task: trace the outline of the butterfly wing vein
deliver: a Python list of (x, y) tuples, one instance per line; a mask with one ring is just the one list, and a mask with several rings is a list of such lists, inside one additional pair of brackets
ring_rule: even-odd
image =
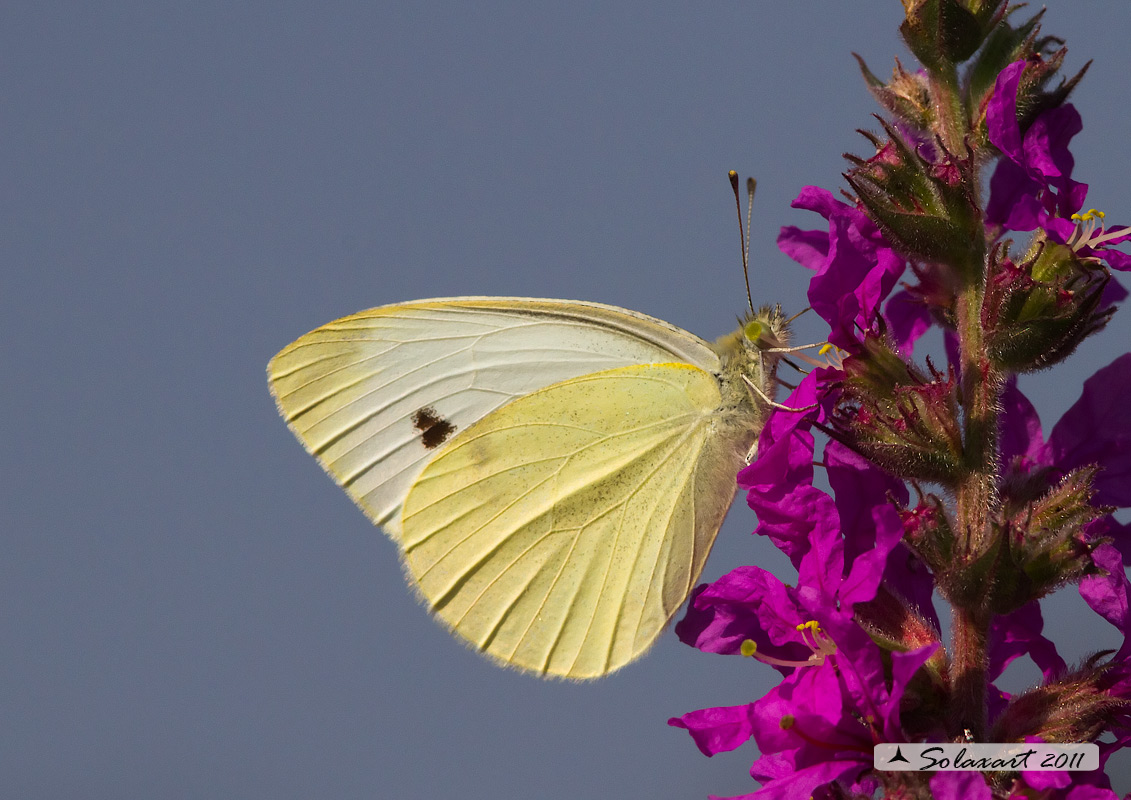
[(659, 635), (692, 588), (732, 498), (741, 454), (719, 435), (720, 394), (715, 377), (688, 364), (654, 364), (618, 368), (565, 381), (515, 400), (456, 436), (429, 463), (411, 489), (405, 504), (402, 534), (407, 570), (438, 615), (456, 632), (493, 657), (529, 671), (578, 678), (602, 676), (641, 655)]

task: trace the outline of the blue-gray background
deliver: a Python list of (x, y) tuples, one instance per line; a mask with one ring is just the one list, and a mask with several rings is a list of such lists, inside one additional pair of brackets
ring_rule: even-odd
[[(755, 298), (802, 308), (807, 275), (774, 248), (780, 224), (819, 227), (820, 219), (787, 208), (805, 183), (839, 189), (842, 151), (868, 152), (854, 128), (876, 126), (851, 50), (886, 76), (898, 44), (899, 3), (751, 3), (103, 3), (7, 3), (0, 16), (0, 360), (3, 446), (0, 450), (0, 796), (14, 798), (476, 798), (695, 797), (751, 791), (752, 747), (708, 760), (666, 718), (701, 707), (747, 703), (767, 690), (775, 673), (751, 661), (700, 654), (666, 635), (646, 659), (597, 684), (548, 683), (497, 668), (444, 634), (405, 587), (395, 550), (300, 448), (277, 416), (263, 376), (269, 356), (311, 327), (370, 306), (434, 295), (505, 294), (577, 298), (619, 304), (658, 316), (710, 338), (728, 331), (745, 304), (727, 168), (760, 178), (751, 248)], [(1089, 203), (1130, 219), (1126, 43), (1122, 1), (1052, 4), (1045, 30), (1069, 37), (1069, 70), (1097, 61), (1075, 97), (1087, 124), (1076, 145), (1078, 177), (1093, 184)], [(1027, 382), (1048, 425), (1077, 397), (1080, 380), (1128, 348), (1131, 317), (1127, 312), (1064, 367)], [(1049, 626), (1070, 660), (1117, 640), (1070, 592), (1048, 611)], [(780, 568), (783, 560), (750, 535), (754, 515), (738, 503), (707, 568), (708, 579), (751, 560)], [(800, 335), (819, 338), (818, 320), (809, 314)]]

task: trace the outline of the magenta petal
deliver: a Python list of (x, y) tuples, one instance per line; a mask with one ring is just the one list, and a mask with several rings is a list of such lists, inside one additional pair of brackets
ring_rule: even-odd
[(867, 769), (867, 765), (856, 759), (842, 759), (830, 758), (799, 769), (789, 759), (775, 755), (760, 758), (751, 768), (751, 776), (765, 784), (761, 790), (734, 800), (811, 800), (820, 787), (838, 780), (854, 780), (859, 773)]
[(915, 343), (930, 327), (932, 322), (929, 308), (926, 303), (916, 299), (912, 294), (906, 291), (901, 291), (892, 295), (885, 305), (884, 314), (889, 330), (898, 350), (908, 357), (913, 353)]
[(1063, 244), (1069, 241), (1075, 233), (1077, 228), (1076, 223), (1067, 218), (1053, 217), (1049, 217), (1042, 211), (1040, 214), (1039, 225), (1045, 229), (1051, 239)]
[[(1111, 268), (1120, 271), (1131, 271), (1131, 256), (1118, 250), (1109, 250), (1101, 250), (1098, 255), (1106, 261)], [(1127, 297), (1125, 289), (1122, 296)]]
[(1012, 63), (1003, 69), (996, 79), (995, 88), (986, 109), (987, 130), (990, 141), (1004, 154), (1015, 161), (1020, 161), (1022, 153), (1022, 140), (1016, 113), (1017, 101), (1017, 91), (1027, 62), (1023, 60)]
[(992, 681), (1002, 674), (1010, 663), (1018, 657), (1028, 654), (1032, 660), (1041, 670), (1045, 680), (1049, 681), (1066, 672), (1067, 666), (1056, 650), (1054, 643), (1042, 636), (1043, 620), (1038, 601), (1033, 601), (1008, 615), (996, 617), (989, 633), (989, 677)]
[(828, 255), (828, 233), (818, 230), (805, 230), (792, 226), (783, 226), (777, 240), (778, 247), (785, 254), (801, 265), (811, 270), (815, 271), (821, 268), (827, 259)]
[(961, 772), (938, 772), (933, 775), (929, 782), (932, 795), (935, 800), (991, 800), (992, 793), (981, 772), (963, 771)]
[[(1073, 773), (1065, 771), (1048, 771), (1028, 770), (1021, 773), (1025, 782), (1030, 788), (1040, 790), (1052, 790), (1066, 788), (1072, 784)], [(1043, 741), (1038, 737), (1026, 737), (1027, 742), (1038, 743)]]
[(897, 700), (888, 704), (887, 709), (888, 714), (884, 732), (894, 741), (898, 740), (897, 731), (891, 728), (899, 725), (899, 712), (900, 700), (917, 671), (922, 667), (939, 648), (939, 643), (925, 645), (915, 650), (905, 651), (895, 651), (891, 652), (892, 666), (892, 686), (890, 695)]
[(1112, 539), (1112, 545), (1120, 552), (1125, 565), (1131, 565), (1131, 522), (1122, 525), (1111, 516), (1107, 515), (1095, 524), (1103, 524), (1100, 535)]
[(831, 193), (818, 187), (809, 186), (802, 189), (792, 206), (817, 212), (828, 220), (828, 234), (791, 227), (783, 228), (778, 238), (779, 249), (816, 273), (810, 282), (808, 296), (813, 309), (829, 324), (832, 331), (828, 340), (844, 349), (853, 350), (858, 331), (870, 329), (882, 301), (887, 297), (905, 266), (905, 261), (890, 248), (873, 222), (859, 209), (836, 200)]
[(836, 504), (849, 560), (874, 548), (881, 533), (895, 529), (901, 536), (903, 528), (894, 504), (905, 507), (910, 499), (905, 482), (887, 474), (846, 446), (834, 440), (827, 445), (824, 454), (828, 479), (836, 497)]
[[(1030, 168), (1035, 169), (1047, 179), (1059, 178), (1069, 179), (1074, 165), (1074, 160), (1068, 148), (1069, 142), (1083, 127), (1080, 115), (1070, 103), (1046, 111), (1037, 118), (1026, 132), (1023, 145), (1024, 161)], [(1060, 181), (1049, 181), (1056, 185), (1061, 186)]]
[(996, 166), (990, 182), (990, 196), (986, 210), (986, 218), (989, 223), (999, 225), (1009, 230), (1022, 231), (1033, 230), (1039, 226), (1043, 209), (1037, 195), (1044, 186), (1033, 180), (1025, 169), (1014, 162), (1003, 158)]
[(1051, 463), (1044, 440), (1040, 421), (1036, 408), (1018, 388), (1016, 378), (1011, 376), (1007, 383), (1001, 398), (1003, 412), (1000, 436), (1000, 463), (1008, 468), (1014, 460), (1018, 469), (1026, 470), (1038, 465), (1047, 465)]
[(1131, 584), (1126, 577), (1121, 556), (1118, 550), (1109, 544), (1101, 544), (1092, 553), (1093, 562), (1106, 573), (1084, 576), (1079, 585), (1080, 594), (1090, 607), (1106, 620), (1124, 633), (1125, 637), (1131, 634)]
[(838, 201), (830, 191), (817, 186), (808, 185), (802, 188), (797, 197), (790, 205), (794, 208), (813, 211), (828, 219), (841, 210), (851, 208), (846, 204)]
[(1064, 471), (1092, 463), (1099, 464), (1102, 468), (1095, 481), (1096, 495), (1093, 502), (1097, 505), (1131, 506), (1131, 418), (1126, 411), (1127, 398), (1131, 396), (1131, 352), (1121, 356), (1086, 380), (1081, 396), (1055, 426), (1049, 438), (1049, 446), (1057, 466)]
[(751, 738), (754, 729), (753, 704), (739, 706), (710, 708), (691, 712), (680, 717), (674, 717), (667, 720), (670, 726), (687, 729), (701, 752), (710, 757), (717, 753), (733, 750), (739, 747)]
[(725, 654), (738, 654), (744, 640), (751, 639), (762, 649), (772, 644), (776, 651), (772, 654), (781, 658), (805, 660), (810, 651), (798, 642), (797, 625), (804, 621), (785, 585), (773, 575), (755, 566), (738, 567), (713, 583), (698, 587), (693, 594), (685, 616), (674, 628), (681, 641), (706, 652)]

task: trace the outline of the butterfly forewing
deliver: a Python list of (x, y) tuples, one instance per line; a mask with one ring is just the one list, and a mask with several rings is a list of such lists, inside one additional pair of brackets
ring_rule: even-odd
[(279, 353), (268, 366), (269, 383), (283, 417), (304, 445), (375, 523), (396, 537), (403, 499), (424, 465), (451, 437), (514, 399), (550, 385), (593, 372), (630, 364), (681, 361), (714, 371), (719, 359), (706, 342), (662, 321), (619, 308), (591, 303), (515, 298), (451, 298), (380, 307), (332, 322), (302, 337)]
[(495, 658), (529, 671), (575, 678), (599, 677), (635, 659), (651, 645), (693, 587), (735, 492), (734, 475), (742, 462), (746, 446), (720, 435), (720, 391), (716, 377), (690, 365), (669, 363), (618, 368), (567, 380), (513, 401), (455, 436), (425, 468), (410, 490), (404, 509), (402, 539), (408, 571), (438, 615), (458, 634)]

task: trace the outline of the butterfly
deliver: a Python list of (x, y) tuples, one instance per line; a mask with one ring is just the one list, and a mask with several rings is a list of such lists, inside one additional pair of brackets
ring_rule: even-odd
[(584, 679), (604, 676), (641, 656), (653, 644), (694, 587), (736, 491), (735, 474), (749, 462), (772, 403), (776, 365), (789, 340), (789, 324), (777, 306), (751, 313), (734, 332), (712, 343), (656, 318), (614, 306), (588, 302), (526, 298), (458, 297), (386, 305), (339, 319), (300, 337), (270, 360), (267, 378), (279, 410), (296, 437), (368, 516), (399, 545), (408, 579), (436, 616), (453, 632), (497, 662), (544, 676)]

